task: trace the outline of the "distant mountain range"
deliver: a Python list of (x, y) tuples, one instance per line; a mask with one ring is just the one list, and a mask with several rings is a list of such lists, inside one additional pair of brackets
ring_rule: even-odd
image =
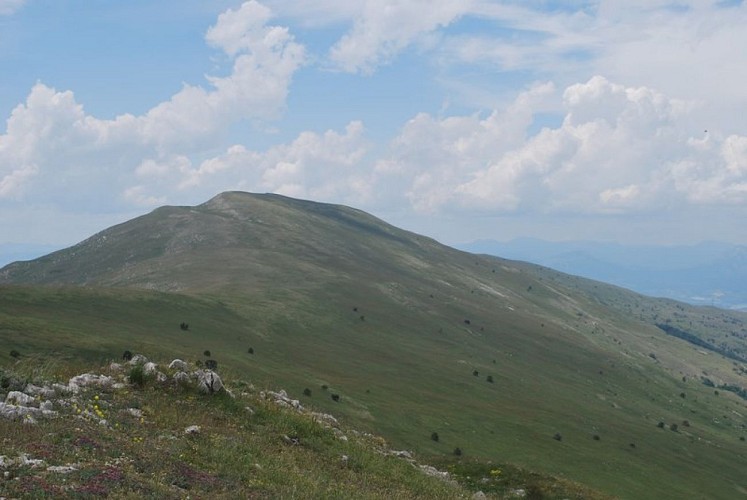
[(649, 296), (670, 298), (698, 305), (712, 305), (729, 309), (747, 310), (747, 247), (719, 242), (706, 242), (690, 246), (638, 246), (586, 241), (552, 242), (539, 239), (523, 238), (505, 242), (490, 240), (481, 240), (457, 246), (462, 250), (530, 262), (568, 273), (621, 286)]

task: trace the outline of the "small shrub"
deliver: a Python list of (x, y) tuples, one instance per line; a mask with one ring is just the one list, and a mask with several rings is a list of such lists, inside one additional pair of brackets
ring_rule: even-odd
[(598, 434), (595, 434), (592, 436), (593, 440), (598, 441), (600, 441), (601, 438), (600, 437)]
[(744, 442), (746, 440), (744, 436), (740, 436), (739, 440)]
[(562, 435), (559, 433), (555, 433), (553, 437), (553, 439), (557, 440), (558, 441), (562, 441)]
[(670, 425), (670, 430), (674, 432), (678, 432), (678, 424), (674, 423)]
[(467, 325), (470, 325), (471, 323), (472, 322), (468, 319), (464, 319), (464, 323)]
[(201, 360), (197, 360), (196, 363), (195, 363), (198, 368), (202, 368), (203, 366), (203, 362)]
[(681, 392), (680, 395), (680, 397), (684, 399), (686, 398), (686, 394), (683, 392)]
[(203, 353), (205, 357), (211, 357), (211, 351), (209, 350), (205, 350)]
[(457, 447), (453, 450), (453, 454), (456, 456), (462, 456), (463, 453), (462, 452), (461, 448)]
[(19, 358), (20, 356), (20, 355), (19, 351), (15, 350), (11, 350), (10, 352), (10, 356), (13, 358)]
[(365, 321), (365, 316), (363, 315), (361, 315), (360, 318), (361, 321)]
[(630, 443), (629, 446), (634, 449), (636, 448), (636, 444), (634, 443)]
[(254, 354), (254, 350), (253, 347), (249, 347), (248, 349), (248, 353), (250, 354)]
[(659, 421), (657, 424), (657, 427), (663, 429), (665, 427), (665, 423), (663, 421)]
[(684, 420), (682, 423), (683, 426), (686, 427), (690, 427), (690, 424), (688, 420)]
[(129, 382), (139, 388), (144, 387), (148, 382), (150, 378), (145, 372), (143, 365), (139, 364), (132, 367), (129, 372), (128, 377)]
[(303, 391), (304, 396), (310, 397), (312, 394), (312, 393), (311, 389), (307, 388), (306, 387)]
[(437, 432), (433, 432), (431, 435), (431, 440), (435, 442), (438, 442), (439, 440), (439, 436)]
[(213, 371), (217, 370), (218, 364), (219, 363), (215, 360), (213, 359), (209, 359), (205, 361), (205, 367), (210, 370), (214, 370)]
[(336, 402), (340, 402), (340, 396), (337, 394), (333, 394), (335, 393), (331, 394), (331, 399)]
[(181, 330), (186, 331), (189, 329), (189, 325), (185, 322), (181, 322), (180, 325)]
[(125, 350), (122, 356), (122, 359), (126, 361), (128, 361), (132, 359), (133, 358), (133, 354), (131, 351), (127, 350)]
[(479, 372), (476, 370), (474, 370), (472, 374), (476, 377), (479, 376)]
[(322, 390), (327, 391), (328, 389), (328, 385), (324, 384), (322, 384), (321, 387)]
[(493, 379), (492, 375), (488, 375), (486, 379), (488, 383), (494, 383), (494, 379)]

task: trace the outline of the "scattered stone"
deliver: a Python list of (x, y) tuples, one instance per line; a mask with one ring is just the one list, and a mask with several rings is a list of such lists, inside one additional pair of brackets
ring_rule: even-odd
[(395, 450), (391, 450), (390, 455), (400, 458), (403, 458), (410, 461), (414, 460), (411, 452), (409, 451), (403, 450), (399, 451)]
[(285, 443), (291, 445), (295, 446), (300, 444), (300, 440), (297, 436), (293, 436), (283, 435), (282, 438)]
[(143, 411), (139, 409), (135, 408), (129, 408), (125, 411), (127, 411), (127, 413), (136, 418), (142, 418), (143, 416)]
[(172, 370), (179, 370), (183, 372), (188, 370), (189, 369), (188, 364), (184, 361), (180, 359), (175, 359), (169, 364), (168, 368)]
[(189, 436), (195, 436), (200, 434), (201, 432), (201, 427), (197, 425), (193, 425), (186, 428), (185, 427), (184, 433)]
[(53, 403), (50, 401), (43, 401), (45, 402), (41, 402), (39, 407), (42, 412), (46, 412), (45, 411), (49, 412), (53, 411)]
[(50, 466), (45, 469), (49, 472), (63, 474), (68, 474), (77, 470), (78, 470), (76, 466), (70, 465), (66, 465), (62, 466)]
[(482, 500), (487, 499), (487, 497), (485, 493), (481, 491), (479, 491), (472, 495), (472, 500)]
[(526, 496), (526, 490), (521, 488), (518, 489), (510, 490), (509, 493), (512, 497), (521, 498), (527, 497)]
[(328, 414), (316, 412), (312, 412), (311, 415), (314, 420), (326, 426), (336, 427), (340, 426), (338, 420), (333, 416)]
[(159, 371), (157, 371), (156, 374), (156, 381), (159, 383), (163, 383), (167, 382), (168, 378), (169, 377), (165, 374)]
[[(419, 468), (422, 472), (429, 476), (447, 480), (449, 479), (449, 473), (445, 471), (441, 471), (430, 465), (426, 465), (420, 464)], [(485, 498), (484, 497), (479, 498)]]
[(346, 455), (342, 455), (341, 458), (341, 462), (342, 466), (347, 467), (349, 462), (349, 457)]
[(255, 413), (254, 409), (249, 406), (245, 406), (244, 410), (245, 409), (249, 415), (254, 415)]
[(115, 362), (112, 362), (109, 367), (110, 371), (113, 373), (118, 373), (122, 372), (123, 368), (124, 367), (120, 364)]
[(280, 390), (279, 392), (267, 391), (267, 395), (273, 399), (275, 403), (281, 406), (288, 407), (292, 408), (298, 411), (303, 411), (304, 407), (300, 403), (300, 401), (289, 398), (285, 390)]

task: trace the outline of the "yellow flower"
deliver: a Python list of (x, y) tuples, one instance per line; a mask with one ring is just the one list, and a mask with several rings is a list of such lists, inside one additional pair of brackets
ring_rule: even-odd
[(493, 476), (497, 476), (501, 474), (501, 469), (494, 469), (490, 471), (490, 474)]
[(97, 401), (99, 400), (99, 396), (97, 395), (95, 395), (93, 399)]

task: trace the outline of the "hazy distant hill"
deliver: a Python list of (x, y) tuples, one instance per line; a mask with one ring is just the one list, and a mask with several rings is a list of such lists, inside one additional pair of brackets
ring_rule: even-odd
[(260, 386), (283, 387), (317, 409), (333, 412), (357, 428), (381, 433), (395, 445), (428, 456), (451, 456), (458, 447), (466, 459), (505, 462), (577, 480), (620, 498), (733, 498), (747, 491), (746, 401), (739, 393), (747, 386), (747, 318), (745, 314), (645, 297), (624, 289), (531, 264), (459, 251), (417, 234), (401, 230), (356, 209), (277, 196), (230, 192), (195, 207), (165, 207), (97, 234), (79, 244), (29, 262), (14, 263), (0, 270), (0, 360), (10, 361), (8, 351), (51, 353), (55, 356), (118, 357), (124, 349), (202, 360), (206, 351), (225, 369)]
[(528, 238), (505, 242), (484, 240), (458, 246), (464, 250), (531, 262), (572, 274), (619, 285), (647, 295), (671, 298), (693, 304), (714, 305), (720, 307), (747, 310), (747, 247), (717, 242), (707, 242), (691, 246), (632, 246), (607, 243), (581, 241), (575, 242), (553, 242)]

